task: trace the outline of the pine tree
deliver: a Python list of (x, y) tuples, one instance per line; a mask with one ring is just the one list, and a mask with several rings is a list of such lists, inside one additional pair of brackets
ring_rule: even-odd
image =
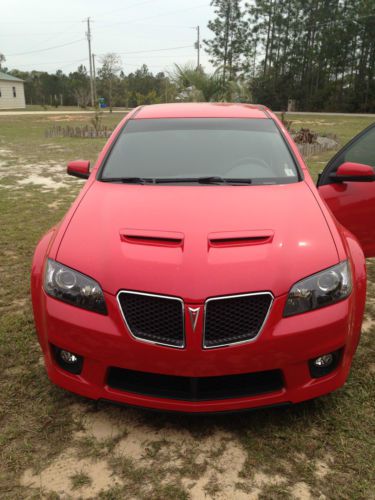
[(244, 53), (245, 38), (246, 32), (246, 24), (242, 18), (242, 12), (240, 6), (240, 0), (212, 0), (211, 4), (214, 8), (216, 16), (214, 20), (208, 22), (208, 28), (212, 31), (214, 35), (213, 39), (205, 40), (206, 50), (210, 56), (210, 62), (216, 67), (222, 68), (222, 74), (223, 84), (225, 85), (227, 81), (235, 79), (241, 69), (241, 60)]

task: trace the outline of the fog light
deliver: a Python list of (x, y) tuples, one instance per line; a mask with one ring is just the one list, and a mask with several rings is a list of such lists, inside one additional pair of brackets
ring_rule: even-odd
[(83, 357), (79, 355), (52, 345), (52, 350), (54, 357), (55, 361), (60, 368), (73, 374), (78, 375), (81, 373), (83, 365)]
[(75, 354), (68, 352), (70, 351), (61, 350), (60, 352), (60, 356), (61, 358), (64, 362), (72, 365), (77, 363), (78, 362), (78, 358)]
[(317, 358), (313, 361), (314, 365), (317, 367), (321, 368), (328, 367), (332, 364), (333, 360), (333, 354), (331, 353), (324, 355)]
[(310, 374), (312, 378), (319, 378), (329, 374), (336, 369), (340, 362), (341, 361), (343, 349), (338, 350), (330, 353), (323, 354), (315, 358), (309, 360), (309, 364)]

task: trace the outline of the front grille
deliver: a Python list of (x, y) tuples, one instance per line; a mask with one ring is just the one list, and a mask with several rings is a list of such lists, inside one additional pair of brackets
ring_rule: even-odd
[(132, 335), (138, 339), (174, 347), (183, 348), (185, 343), (184, 332), (184, 323), (183, 304), (182, 300), (174, 297), (170, 297), (124, 291), (119, 293), (118, 299), (125, 321)]
[(253, 396), (281, 390), (284, 384), (281, 370), (274, 370), (244, 374), (208, 377), (187, 377), (157, 374), (130, 370), (112, 367), (109, 371), (107, 382), (109, 387), (122, 391), (169, 399), (189, 401), (202, 401), (217, 400)]
[(253, 340), (259, 333), (265, 321), (273, 299), (272, 295), (268, 292), (263, 293), (233, 296), (208, 299), (205, 308), (205, 323), (203, 344), (205, 348), (212, 348), (240, 342)]

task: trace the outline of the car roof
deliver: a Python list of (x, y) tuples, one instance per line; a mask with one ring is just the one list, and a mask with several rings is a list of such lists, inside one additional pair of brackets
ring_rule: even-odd
[(131, 118), (134, 119), (147, 119), (170, 118), (255, 118), (260, 119), (271, 118), (267, 114), (267, 108), (260, 105), (233, 103), (171, 103), (169, 104), (160, 104), (144, 106), (140, 107)]

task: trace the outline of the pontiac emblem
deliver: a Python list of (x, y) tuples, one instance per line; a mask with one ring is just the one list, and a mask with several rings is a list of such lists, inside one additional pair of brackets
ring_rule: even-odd
[(200, 308), (194, 308), (188, 307), (190, 319), (192, 330), (195, 331), (197, 324), (199, 316), (200, 310)]

